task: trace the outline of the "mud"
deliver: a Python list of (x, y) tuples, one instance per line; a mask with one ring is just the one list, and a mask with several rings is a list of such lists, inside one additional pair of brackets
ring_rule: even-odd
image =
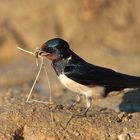
[(0, 139), (5, 140), (32, 140), (30, 139), (39, 140), (59, 140), (68, 139), (66, 140), (77, 139), (84, 140), (84, 139), (88, 140), (92, 139), (101, 140), (129, 140), (133, 139), (135, 140), (139, 140), (140, 136), (140, 113), (129, 113), (117, 112), (111, 109), (103, 108), (97, 106), (92, 108), (88, 113), (86, 117), (74, 116), (80, 111), (80, 107), (76, 107), (70, 110), (69, 111), (65, 105), (57, 104), (49, 105), (45, 104), (41, 104), (33, 102), (34, 103), (25, 103), (25, 95), (17, 93), (5, 93), (5, 97), (1, 98), (3, 104), (0, 108)]

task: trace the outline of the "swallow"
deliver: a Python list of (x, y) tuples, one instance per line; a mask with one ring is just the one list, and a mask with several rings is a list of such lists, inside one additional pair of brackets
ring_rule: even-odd
[[(120, 91), (126, 88), (139, 88), (140, 86), (140, 77), (133, 76), (117, 72), (111, 69), (103, 67), (88, 63), (70, 49), (68, 42), (60, 38), (55, 38), (46, 42), (41, 46), (39, 55), (47, 57), (47, 58), (53, 62), (51, 64), (54, 69), (60, 81), (65, 87), (74, 92), (85, 96), (86, 102), (86, 107), (82, 114), (86, 114), (90, 107), (93, 99), (96, 98), (102, 98), (107, 96), (109, 92), (116, 91)], [(80, 101), (79, 95), (76, 101), (73, 105)]]

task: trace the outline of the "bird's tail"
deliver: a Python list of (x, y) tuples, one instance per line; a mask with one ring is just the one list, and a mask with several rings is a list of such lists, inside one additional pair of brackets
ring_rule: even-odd
[[(124, 81), (123, 86), (125, 86), (127, 88), (140, 88), (140, 77), (132, 76), (127, 75), (125, 79), (124, 77)], [(123, 81), (123, 80), (122, 79), (122, 81)]]

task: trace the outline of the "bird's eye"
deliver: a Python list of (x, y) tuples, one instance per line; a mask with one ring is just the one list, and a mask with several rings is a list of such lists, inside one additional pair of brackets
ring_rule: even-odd
[(52, 47), (48, 47), (47, 50), (49, 53), (53, 53), (55, 51)]

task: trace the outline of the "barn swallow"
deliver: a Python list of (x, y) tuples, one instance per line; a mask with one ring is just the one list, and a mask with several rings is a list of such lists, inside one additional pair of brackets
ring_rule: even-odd
[[(48, 59), (52, 61), (52, 66), (54, 69), (61, 83), (67, 88), (74, 92), (85, 96), (86, 98), (86, 108), (83, 112), (82, 114), (86, 114), (89, 109), (91, 105), (92, 99), (95, 98), (105, 97), (107, 96), (109, 92), (122, 90), (125, 88), (139, 88), (140, 86), (140, 77), (132, 76), (125, 74), (123, 74), (107, 68), (94, 65), (87, 62), (80, 57), (71, 50), (68, 43), (64, 40), (59, 38), (55, 38), (46, 42), (41, 46), (39, 55), (47, 57)], [(79, 95), (77, 101), (77, 102), (80, 100)]]

